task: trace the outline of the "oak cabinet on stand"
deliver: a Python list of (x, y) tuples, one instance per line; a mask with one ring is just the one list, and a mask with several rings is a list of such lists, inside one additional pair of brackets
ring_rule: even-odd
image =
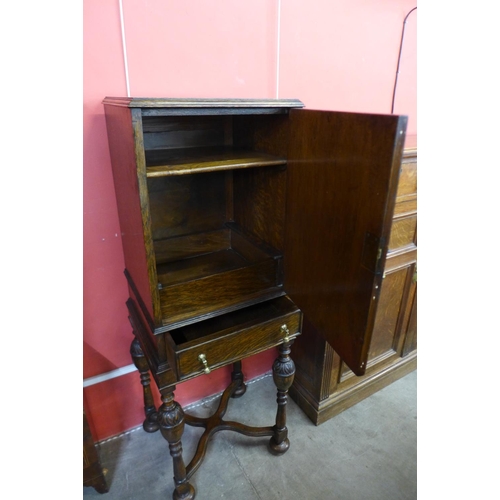
[(403, 376), (416, 369), (417, 361), (417, 292), (417, 153), (415, 136), (408, 136), (406, 140), (386, 258), (368, 358), (366, 373), (357, 378), (325, 338), (305, 318), (302, 334), (294, 346), (294, 359), (296, 366), (296, 375), (290, 391), (291, 396), (315, 424), (320, 424)]
[[(211, 435), (223, 429), (255, 437), (269, 437), (269, 452), (279, 456), (290, 447), (286, 422), (287, 394), (294, 380), (295, 370), (291, 346), (301, 335), (303, 321), (330, 344), (357, 376), (365, 374), (373, 330), (388, 247), (406, 128), (406, 117), (305, 110), (298, 100), (123, 98), (105, 98), (105, 113), (130, 298), (127, 303), (133, 335), (130, 351), (143, 387), (145, 422), (145, 432), (160, 431), (168, 443), (173, 465), (176, 499), (194, 499), (195, 491), (190, 480), (203, 461)], [(278, 396), (275, 423), (266, 427), (253, 427), (223, 420), (230, 399), (245, 395), (241, 359), (275, 347), (278, 353), (272, 369)], [(176, 384), (230, 364), (234, 369), (217, 411), (208, 419), (187, 415), (173, 397)], [(184, 461), (181, 438), (185, 424), (205, 428), (190, 463)], [(155, 408), (150, 375), (160, 392), (163, 405)]]

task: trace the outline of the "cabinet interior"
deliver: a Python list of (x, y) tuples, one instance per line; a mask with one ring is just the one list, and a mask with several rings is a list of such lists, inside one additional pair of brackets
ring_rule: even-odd
[(266, 134), (260, 124), (274, 123), (281, 128), (284, 115), (268, 116), (262, 121), (254, 116), (142, 116), (152, 240), (155, 257), (163, 325), (172, 329), (271, 299), (283, 295), (283, 253), (286, 177), (286, 156), (269, 150), (259, 139)]

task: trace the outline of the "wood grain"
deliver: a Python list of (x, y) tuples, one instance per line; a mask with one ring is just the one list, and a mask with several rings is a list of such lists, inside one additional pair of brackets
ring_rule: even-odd
[[(362, 375), (365, 371), (382, 275), (379, 270), (383, 268), (394, 207), (407, 119), (394, 116), (368, 115), (300, 110), (290, 110), (290, 138), (288, 158), (288, 172), (284, 286), (287, 293), (314, 326), (357, 375)], [(364, 249), (367, 233), (379, 239), (379, 248), (370, 253), (373, 263), (368, 267), (368, 257)]]

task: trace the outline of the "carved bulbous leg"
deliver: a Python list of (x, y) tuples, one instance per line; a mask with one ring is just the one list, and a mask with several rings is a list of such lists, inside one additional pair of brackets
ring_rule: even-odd
[(191, 500), (195, 498), (195, 491), (192, 485), (188, 481), (186, 475), (186, 468), (182, 454), (182, 445), (181, 440), (185, 424), (184, 413), (181, 406), (174, 400), (173, 389), (167, 391), (162, 391), (162, 399), (163, 403), (158, 411), (158, 420), (163, 437), (168, 441), (171, 456), (173, 460), (174, 480), (176, 486), (173, 495), (173, 500)]
[(274, 434), (271, 438), (269, 444), (269, 451), (275, 455), (282, 455), (289, 449), (290, 443), (288, 437), (288, 430), (286, 426), (286, 415), (287, 393), (293, 382), (295, 371), (295, 366), (293, 361), (290, 357), (291, 347), (292, 342), (289, 341), (282, 344), (279, 348), (279, 355), (273, 365), (273, 379), (275, 384), (278, 389), (277, 396), (277, 401), (278, 407), (276, 419), (276, 424), (273, 428)]
[(141, 383), (143, 387), (145, 419), (143, 423), (143, 427), (145, 431), (151, 433), (156, 431), (159, 429), (159, 425), (157, 421), (158, 416), (151, 391), (150, 382), (149, 367), (146, 359), (138, 341), (135, 337), (131, 345), (130, 351), (133, 362), (140, 374)]
[(242, 365), (241, 361), (238, 361), (233, 364), (233, 371), (231, 375), (232, 382), (236, 380), (240, 382), (239, 386), (234, 392), (231, 397), (234, 398), (238, 398), (244, 395), (246, 391), (246, 386), (244, 382), (244, 375), (242, 371)]

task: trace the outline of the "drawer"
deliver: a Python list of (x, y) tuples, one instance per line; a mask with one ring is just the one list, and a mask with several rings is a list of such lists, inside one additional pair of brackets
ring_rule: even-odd
[(398, 186), (397, 194), (397, 198), (405, 198), (409, 196), (415, 196), (417, 192), (417, 161), (411, 161), (409, 162), (403, 162), (401, 168), (400, 176)]
[(397, 218), (393, 220), (389, 244), (389, 252), (412, 245), (415, 245), (416, 239), (417, 215), (413, 215), (407, 217)]
[(410, 195), (410, 196), (398, 198), (395, 205), (394, 214), (395, 217), (400, 216), (406, 214), (415, 214), (417, 211), (417, 199), (416, 195)]
[(176, 367), (178, 381), (185, 380), (204, 373), (205, 367), (199, 357), (203, 354), (208, 367), (212, 370), (261, 352), (282, 343), (285, 335), (282, 329), (282, 325), (286, 325), (289, 332), (289, 337), (293, 338), (300, 334), (302, 316), (301, 312), (288, 297), (285, 296), (271, 300), (203, 321), (186, 326), (170, 331), (167, 335), (167, 340), (171, 365)]

